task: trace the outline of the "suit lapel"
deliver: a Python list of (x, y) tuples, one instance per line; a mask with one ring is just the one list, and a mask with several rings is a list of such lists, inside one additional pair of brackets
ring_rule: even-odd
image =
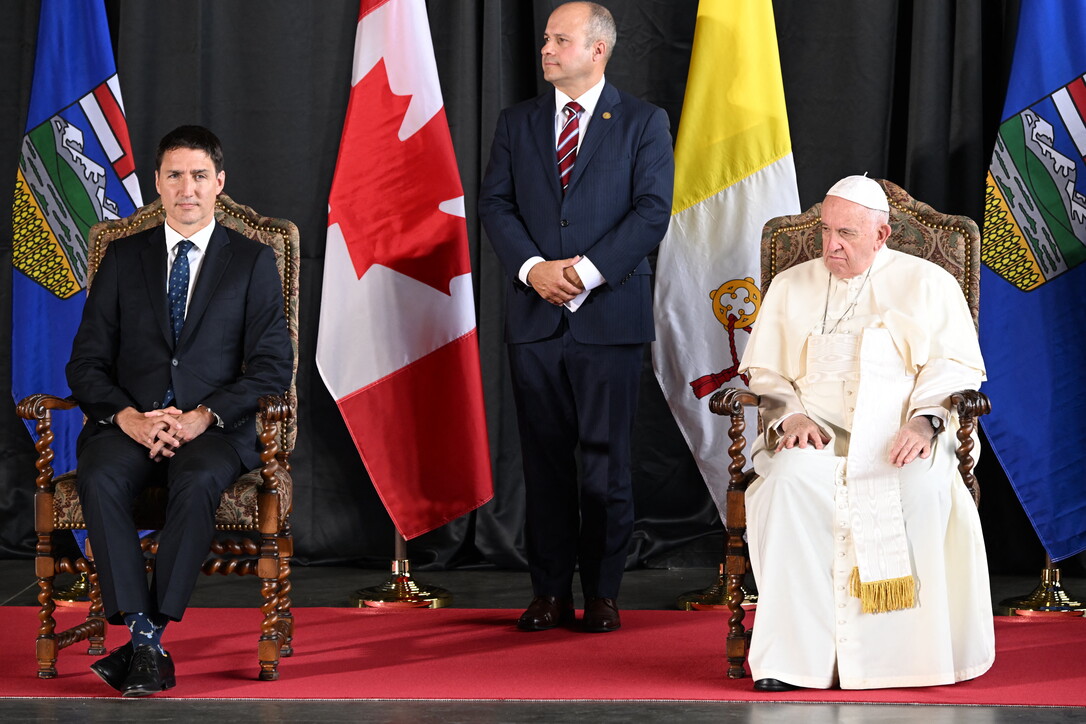
[(163, 227), (159, 226), (151, 232), (148, 244), (141, 253), (142, 266), (145, 280), (145, 287), (148, 291), (149, 303), (159, 324), (164, 339), (172, 346), (173, 338), (166, 301), (167, 294), (166, 283), (166, 261), (167, 257)]
[(531, 127), (529, 132), (534, 141), (540, 156), (541, 168), (548, 169), (546, 176), (548, 188), (560, 198), (561, 192), (557, 163), (555, 144), (554, 120), (555, 116), (555, 98), (553, 90), (540, 96), (537, 100), (537, 108), (531, 117)]
[(580, 146), (567, 189), (567, 195), (572, 192), (584, 170), (601, 144), (602, 140), (621, 120), (621, 103), (617, 90), (610, 83), (605, 83), (604, 87)]
[(196, 284), (186, 311), (185, 320), (178, 346), (182, 346), (194, 332), (226, 270), (232, 257), (229, 236), (221, 225), (216, 224), (196, 280)]

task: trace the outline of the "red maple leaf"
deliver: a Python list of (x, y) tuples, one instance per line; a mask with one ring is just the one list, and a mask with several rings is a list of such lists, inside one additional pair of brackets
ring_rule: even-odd
[(384, 265), (449, 295), (451, 278), (470, 272), (465, 219), (441, 211), (438, 204), (464, 195), (443, 108), (410, 137), (401, 142), (397, 136), (411, 97), (395, 95), (390, 88), (383, 58), (352, 90), (334, 178), (330, 194), (329, 224), (340, 224), (358, 279), (374, 264)]

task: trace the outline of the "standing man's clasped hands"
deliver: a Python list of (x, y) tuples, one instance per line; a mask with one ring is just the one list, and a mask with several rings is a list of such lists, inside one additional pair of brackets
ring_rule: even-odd
[(571, 258), (551, 261), (541, 261), (531, 268), (527, 276), (529, 285), (544, 299), (552, 304), (559, 305), (569, 302), (582, 292), (585, 288), (573, 266), (582, 259), (579, 255)]

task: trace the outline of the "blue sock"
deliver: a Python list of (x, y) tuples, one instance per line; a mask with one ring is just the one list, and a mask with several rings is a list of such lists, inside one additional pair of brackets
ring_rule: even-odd
[(166, 624), (166, 620), (152, 620), (152, 616), (139, 612), (124, 614), (123, 619), (131, 634), (133, 648), (143, 645), (152, 645), (164, 654), (165, 652), (161, 644), (161, 640)]

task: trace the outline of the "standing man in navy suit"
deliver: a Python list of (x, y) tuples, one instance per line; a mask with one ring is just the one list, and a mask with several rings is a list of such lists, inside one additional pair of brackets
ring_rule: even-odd
[[(215, 202), (225, 183), (220, 140), (204, 127), (182, 126), (164, 137), (158, 146), (155, 179), (166, 217), (165, 225), (112, 242), (103, 256), (88, 296), (66, 373), (72, 392), (88, 419), (77, 443), (78, 488), (109, 622), (128, 626), (133, 640), (90, 666), (104, 681), (127, 696), (147, 696), (174, 685), (174, 663), (160, 642), (166, 623), (181, 620), (214, 532), (214, 518), (222, 491), (242, 473), (261, 464), (254, 419), (260, 396), (284, 392), (291, 379), (293, 355), (283, 307), (282, 287), (273, 249), (215, 224)], [(151, 484), (167, 485), (168, 503), (150, 587), (132, 510), (135, 497)]]
[(592, 2), (570, 2), (559, 6), (549, 18), (541, 51), (544, 77), (555, 90), (504, 110), (499, 117), (479, 203), (481, 221), (508, 276), (506, 335), (521, 438), (526, 489), (526, 546), (535, 597), (516, 625), (524, 631), (539, 631), (574, 622), (573, 575), (578, 564), (585, 603), (583, 629), (606, 633), (620, 628), (617, 600), (634, 519), (631, 473), (631, 438), (645, 344), (655, 339), (648, 255), (658, 246), (669, 224), (675, 166), (666, 112), (622, 92), (605, 81), (604, 71), (617, 37), (611, 12)]

